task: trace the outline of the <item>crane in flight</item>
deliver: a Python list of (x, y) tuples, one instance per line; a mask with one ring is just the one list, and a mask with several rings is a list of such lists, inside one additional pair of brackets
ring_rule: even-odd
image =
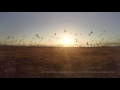
[(65, 28), (64, 31), (65, 32), (66, 32)]

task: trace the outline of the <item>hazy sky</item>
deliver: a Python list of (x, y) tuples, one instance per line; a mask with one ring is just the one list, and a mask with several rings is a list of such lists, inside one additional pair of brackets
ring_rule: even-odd
[[(37, 34), (41, 37), (47, 36), (44, 39), (44, 41), (52, 40), (51, 36), (55, 36), (54, 34), (54, 33), (58, 34), (56, 36), (61, 37), (61, 38), (67, 35), (69, 37), (73, 39), (74, 38), (76, 38), (83, 42), (94, 40), (99, 40), (102, 38), (119, 38), (120, 36), (120, 12), (0, 12), (0, 40), (7, 40), (5, 39), (9, 36), (14, 36), (18, 39), (22, 39), (24, 35), (25, 36), (27, 37), (25, 39), (29, 41)], [(105, 29), (107, 31), (100, 37), (98, 37)], [(87, 35), (92, 31), (94, 32), (90, 35), (92, 36)], [(65, 34), (64, 32), (64, 28), (67, 32)], [(70, 35), (70, 32), (72, 32), (72, 35)], [(76, 36), (75, 34), (77, 33), (78, 35)], [(80, 35), (81, 34), (83, 35)]]

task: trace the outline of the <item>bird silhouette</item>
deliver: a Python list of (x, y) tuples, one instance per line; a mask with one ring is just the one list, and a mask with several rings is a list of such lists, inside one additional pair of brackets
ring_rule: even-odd
[(66, 32), (65, 28), (64, 31), (65, 32)]
[(40, 38), (38, 35), (38, 34), (35, 35), (39, 38)]
[(105, 32), (107, 30), (102, 31)]
[(9, 37), (11, 36), (7, 37), (7, 39), (11, 38)]
[(88, 46), (88, 41), (87, 44)]
[(93, 33), (91, 30), (91, 35)]
[(13, 38), (16, 38), (12, 36), (10, 36)]

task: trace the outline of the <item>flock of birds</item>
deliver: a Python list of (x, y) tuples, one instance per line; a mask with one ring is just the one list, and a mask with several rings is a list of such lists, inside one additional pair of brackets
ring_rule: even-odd
[[(74, 35), (75, 38), (74, 39), (73, 43), (68, 45), (66, 45), (63, 43), (58, 43), (57, 45), (53, 44), (56, 42), (51, 40), (55, 39), (53, 40), (60, 40), (65, 38), (61, 37), (56, 36), (59, 34), (55, 33), (52, 35), (51, 34), (48, 41), (47, 39), (47, 43), (48, 43), (50, 44), (45, 44), (41, 42), (45, 40), (44, 39), (48, 36), (48, 34), (42, 37), (41, 37), (37, 34), (28, 42), (26, 44), (25, 38), (27, 37), (26, 35), (22, 36), (22, 39), (18, 40), (17, 38), (13, 36), (8, 36), (6, 39), (8, 40), (0, 41), (0, 46), (39, 46), (43, 47), (41, 46), (46, 47), (62, 47), (66, 46), (71, 47), (101, 47), (116, 46), (120, 46), (120, 39), (118, 38), (101, 38), (101, 40), (92, 40), (88, 42), (84, 43), (75, 37), (75, 36), (82, 35), (80, 32), (80, 34), (76, 33), (73, 33), (68, 31), (64, 29), (64, 33), (67, 33), (71, 35)], [(98, 37), (98, 38), (102, 37), (102, 36), (106, 31), (105, 29)], [(92, 36), (93, 32), (94, 31), (90, 31), (90, 34), (89, 32), (88, 36)]]

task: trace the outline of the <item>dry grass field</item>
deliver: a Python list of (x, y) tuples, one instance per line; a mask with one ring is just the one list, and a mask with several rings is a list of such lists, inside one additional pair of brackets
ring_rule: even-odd
[(39, 47), (0, 47), (0, 78), (120, 78), (120, 48), (118, 47), (86, 47), (82, 48), (78, 47), (57, 47), (53, 48), (43, 47), (45, 48)]

